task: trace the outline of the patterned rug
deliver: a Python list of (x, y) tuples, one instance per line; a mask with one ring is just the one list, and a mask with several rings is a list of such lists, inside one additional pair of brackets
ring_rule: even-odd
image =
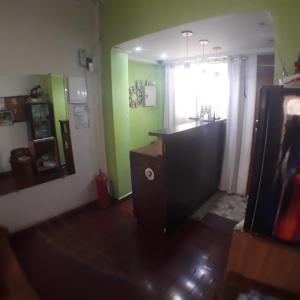
[(247, 197), (243, 197), (238, 195), (230, 195), (225, 193), (217, 192), (201, 207), (193, 214), (192, 219), (200, 221), (208, 212), (221, 216), (234, 221), (239, 222), (244, 219), (246, 210), (247, 202)]

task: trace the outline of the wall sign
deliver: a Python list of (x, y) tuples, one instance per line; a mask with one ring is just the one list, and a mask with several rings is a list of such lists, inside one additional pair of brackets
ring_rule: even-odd
[(132, 108), (136, 108), (142, 105), (147, 106), (155, 106), (156, 104), (156, 91), (155, 82), (146, 80), (145, 81), (141, 80), (137, 80), (134, 85), (129, 88), (129, 106)]
[(79, 105), (79, 104), (73, 106), (73, 112), (75, 127), (77, 129), (89, 128), (89, 115), (88, 106), (86, 105)]

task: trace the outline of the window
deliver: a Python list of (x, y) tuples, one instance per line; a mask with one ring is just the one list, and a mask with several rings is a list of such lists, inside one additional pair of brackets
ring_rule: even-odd
[[(201, 107), (210, 107), (212, 116), (215, 114), (216, 117), (226, 118), (229, 94), (228, 63), (226, 62), (202, 63), (196, 62), (188, 64), (179, 64), (167, 67), (168, 68), (169, 76), (167, 76), (167, 88), (169, 88), (169, 101), (173, 101), (173, 110), (175, 113), (175, 120), (176, 125), (190, 121), (191, 116), (192, 118), (199, 117), (201, 112)], [(170, 92), (172, 88), (174, 92)]]

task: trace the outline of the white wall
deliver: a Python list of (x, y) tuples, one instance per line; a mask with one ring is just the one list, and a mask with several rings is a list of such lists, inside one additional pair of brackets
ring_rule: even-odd
[[(28, 139), (26, 123), (24, 122), (18, 122), (20, 123), (15, 123), (11, 126), (6, 126), (0, 127), (0, 142), (1, 140), (0, 147), (0, 172), (7, 172), (11, 170), (10, 159), (10, 154), (11, 150), (18, 148), (24, 147), (28, 147)], [(1, 197), (0, 199), (0, 209), (1, 207)]]
[[(19, 123), (15, 123), (11, 126), (4, 126), (0, 127), (0, 172), (7, 172), (11, 170), (11, 166), (9, 161), (10, 155), (11, 150), (22, 147), (28, 147), (28, 138), (27, 131), (26, 122), (21, 122)], [(41, 83), (41, 77), (37, 75), (24, 75), (20, 76), (6, 76), (0, 77), (0, 97), (18, 96), (23, 95), (28, 95), (31, 89), (35, 86)]]
[(22, 76), (16, 75), (18, 76), (1, 76), (0, 79), (0, 97), (7, 97), (14, 96), (29, 95), (30, 90), (35, 86), (39, 84), (41, 84), (42, 80), (41, 76), (37, 75), (20, 75)]
[(101, 104), (99, 97), (99, 77), (97, 73), (86, 73), (77, 63), (77, 50), (82, 47), (99, 58), (99, 50), (98, 39), (94, 36), (97, 32), (95, 18), (97, 9), (95, 2), (84, 0), (0, 0), (0, 39), (1, 43), (0, 70), (0, 76), (32, 74), (62, 73), (68, 76), (87, 76), (89, 91), (89, 102), (91, 114), (90, 129), (75, 130), (71, 113), (70, 115), (73, 149), (76, 167), (76, 174), (27, 189), (0, 197), (0, 224), (6, 226), (12, 231), (19, 230), (76, 207), (95, 199), (94, 177), (99, 167), (106, 170), (105, 159)]

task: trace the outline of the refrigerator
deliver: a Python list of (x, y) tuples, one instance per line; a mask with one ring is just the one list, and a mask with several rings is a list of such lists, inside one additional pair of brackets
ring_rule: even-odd
[(252, 174), (250, 174), (251, 182), (244, 227), (246, 231), (269, 237), (299, 246), (300, 244), (300, 88), (285, 88), (281, 86), (262, 87), (260, 95), (258, 118), (256, 121), (256, 139)]

